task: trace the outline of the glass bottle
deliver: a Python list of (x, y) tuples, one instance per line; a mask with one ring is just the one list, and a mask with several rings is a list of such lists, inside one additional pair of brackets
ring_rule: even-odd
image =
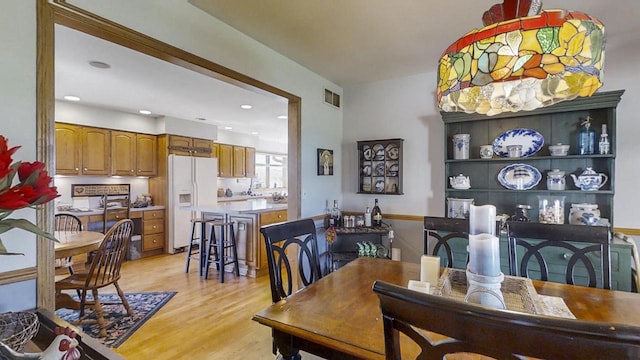
[(372, 225), (375, 226), (381, 226), (382, 224), (382, 213), (378, 204), (378, 200), (376, 197), (374, 206), (372, 212)]
[(364, 226), (367, 227), (371, 227), (372, 225), (372, 215), (370, 207), (367, 206), (365, 211), (364, 218)]
[(340, 227), (342, 218), (341, 214), (341, 210), (339, 209), (337, 200), (334, 200), (334, 204), (332, 210), (331, 208), (331, 213), (329, 223), (330, 221), (330, 227)]
[(610, 149), (610, 145), (608, 137), (607, 129), (607, 125), (606, 124), (602, 124), (602, 131), (600, 136), (599, 145), (599, 153), (602, 154), (609, 154)]
[(584, 128), (580, 129), (578, 142), (579, 146), (578, 153), (581, 155), (589, 155), (595, 153), (595, 131), (591, 127), (591, 118), (592, 117), (588, 116), (579, 124)]
[(325, 200), (325, 207), (324, 211), (325, 217), (324, 225), (325, 229), (330, 227), (331, 209), (329, 208), (329, 204), (328, 200), (329, 199)]

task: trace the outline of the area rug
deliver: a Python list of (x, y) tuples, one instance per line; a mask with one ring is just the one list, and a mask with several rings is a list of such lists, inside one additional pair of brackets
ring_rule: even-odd
[[(126, 293), (125, 295), (133, 313), (132, 317), (127, 314), (123, 305), (119, 304), (113, 305), (103, 305), (104, 317), (107, 324), (107, 337), (101, 338), (98, 324), (78, 325), (85, 333), (101, 342), (107, 347), (116, 348), (126, 340), (176, 294), (176, 292), (146, 292), (144, 293)], [(71, 322), (78, 320), (79, 310), (63, 309), (56, 310), (56, 315), (66, 321)], [(114, 302), (122, 301), (116, 293), (111, 294), (99, 294), (101, 303)], [(95, 319), (95, 313), (88, 318), (89, 319)], [(77, 299), (77, 295), (73, 295), (74, 299)]]

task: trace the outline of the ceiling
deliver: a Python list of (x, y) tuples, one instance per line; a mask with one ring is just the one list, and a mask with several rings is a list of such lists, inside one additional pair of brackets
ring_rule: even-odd
[[(482, 27), (482, 13), (501, 0), (450, 0), (444, 1), (410, 0), (391, 1), (387, 0), (319, 0), (311, 1), (289, 0), (245, 0), (239, 1), (217, 0), (188, 0), (194, 5), (231, 26), (313, 71), (343, 87), (369, 82), (408, 76), (435, 70), (441, 53), (451, 44), (470, 30)], [(605, 25), (608, 40), (607, 49), (632, 43), (640, 47), (640, 0), (542, 0), (543, 9), (564, 9), (581, 11), (597, 18)]]
[[(253, 92), (143, 54), (121, 46), (57, 24), (55, 30), (55, 98), (61, 100), (64, 95), (74, 95), (81, 98), (80, 104), (100, 107), (136, 114), (142, 109), (152, 111), (151, 117), (167, 116), (189, 120), (204, 118), (207, 123), (217, 125), (221, 130), (225, 126), (232, 126), (231, 131), (249, 135), (255, 131), (262, 139), (283, 143), (287, 143), (287, 120), (276, 117), (287, 114), (288, 108), (286, 99)], [(100, 69), (89, 65), (89, 61), (100, 61), (112, 66), (108, 69)], [(243, 104), (249, 104), (254, 107), (248, 111), (239, 107)]]
[[(310, 1), (288, 0), (248, 0), (236, 1), (214, 0), (187, 0), (193, 5), (342, 87), (435, 71), (442, 51), (469, 30), (481, 27), (481, 14), (499, 0), (454, 0), (442, 1), (408, 0), (395, 1), (381, 0), (336, 0)], [(286, 100), (252, 92), (65, 27), (56, 25), (55, 93), (57, 100), (67, 93), (81, 97), (82, 103), (135, 113), (142, 108), (152, 111), (152, 116), (169, 116), (190, 120), (201, 118), (220, 127), (231, 126), (235, 132), (247, 134), (257, 130), (260, 137), (271, 141), (286, 142), (287, 121), (275, 118), (288, 112)], [(605, 24), (607, 35), (607, 52), (619, 48), (640, 47), (640, 0), (617, 0), (613, 3), (601, 0), (545, 0), (542, 9), (575, 9), (599, 18)], [(97, 69), (87, 64), (93, 60), (110, 63), (111, 69)], [(248, 103), (254, 106), (251, 110), (241, 110), (239, 105)]]

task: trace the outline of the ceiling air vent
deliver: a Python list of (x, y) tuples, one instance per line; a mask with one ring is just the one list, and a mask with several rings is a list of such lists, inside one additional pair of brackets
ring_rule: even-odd
[(340, 108), (340, 95), (333, 92), (325, 88), (324, 93), (324, 102), (337, 108)]

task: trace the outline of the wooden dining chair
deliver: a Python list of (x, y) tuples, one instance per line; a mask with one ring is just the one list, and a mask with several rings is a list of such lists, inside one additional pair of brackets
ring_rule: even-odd
[[(72, 214), (66, 213), (59, 213), (54, 215), (54, 231), (60, 231), (73, 232), (82, 231), (82, 223), (80, 219), (76, 216)], [(72, 274), (74, 273), (72, 257), (61, 259), (56, 259), (56, 267), (66, 267), (69, 273)]]
[(553, 281), (564, 282), (568, 284), (611, 289), (610, 231), (608, 227), (598, 226), (513, 222), (509, 221), (507, 225), (508, 238), (509, 266), (510, 275), (528, 277), (549, 282), (554, 272), (562, 272), (563, 278), (556, 277)]
[[(79, 318), (76, 324), (91, 322), (86, 319), (91, 313), (85, 314), (85, 308), (90, 308), (95, 312), (101, 335), (106, 337), (106, 330), (102, 306), (106, 304), (100, 302), (98, 290), (113, 284), (129, 316), (133, 314), (123, 292), (118, 284), (120, 277), (120, 269), (128, 248), (134, 223), (129, 218), (119, 221), (109, 229), (95, 255), (87, 272), (77, 272), (70, 276), (55, 283), (56, 297), (56, 308), (65, 308), (76, 309), (80, 311)], [(80, 290), (79, 301), (73, 300), (64, 290)], [(93, 299), (86, 299), (90, 291)]]
[[(462, 263), (453, 251), (456, 244), (460, 247), (466, 249), (468, 244), (469, 228), (469, 219), (454, 218), (434, 217), (426, 216), (424, 219), (424, 255), (428, 255), (444, 257), (446, 261), (445, 267), (452, 268), (458, 259), (457, 267), (460, 267), (468, 261), (468, 254), (465, 250), (464, 255), (460, 254), (459, 256), (464, 256), (465, 260)], [(435, 244), (430, 252), (430, 241), (435, 241)]]
[(312, 219), (301, 219), (261, 227), (260, 231), (264, 237), (267, 253), (267, 260), (270, 278), (272, 297), (274, 303), (291, 295), (294, 291), (307, 286), (318, 280), (322, 277), (320, 266), (315, 224)]
[(383, 321), (385, 345), (385, 359), (390, 360), (409, 359), (402, 354), (403, 344), (419, 345), (421, 352), (416, 359), (441, 360), (448, 354), (465, 353), (477, 354), (499, 359), (520, 359), (526, 357), (544, 359), (640, 359), (640, 327), (635, 326), (560, 318), (496, 309), (440, 296), (423, 293), (377, 280), (373, 286), (373, 290), (379, 298)]

